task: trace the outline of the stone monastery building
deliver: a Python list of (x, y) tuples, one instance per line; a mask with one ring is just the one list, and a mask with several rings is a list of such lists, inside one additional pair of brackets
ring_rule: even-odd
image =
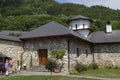
[[(66, 53), (63, 60), (65, 70), (70, 69), (76, 62), (76, 61), (83, 64), (97, 63), (97, 64), (106, 66), (110, 65), (120, 67), (120, 30), (112, 30), (112, 25), (108, 22), (106, 25), (106, 31), (102, 31), (94, 32), (90, 29), (90, 24), (92, 21), (92, 19), (79, 15), (69, 19), (69, 28), (67, 28), (64, 26), (58, 23), (53, 21), (48, 23), (33, 30), (29, 32), (13, 31), (1, 31), (0, 34), (0, 61), (1, 61), (5, 60), (1, 58), (4, 56), (6, 57), (10, 57), (15, 61), (23, 59), (22, 60), (23, 64), (27, 64), (27, 67), (28, 69), (34, 66), (45, 65), (49, 56), (50, 51), (56, 49), (62, 49), (66, 51)], [(19, 37), (17, 37), (9, 36), (10, 33), (18, 33), (22, 35)]]

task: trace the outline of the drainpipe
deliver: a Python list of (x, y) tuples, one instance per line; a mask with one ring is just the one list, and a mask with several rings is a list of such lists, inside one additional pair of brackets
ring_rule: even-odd
[(95, 59), (94, 54), (95, 43), (93, 43), (92, 49), (93, 59), (93, 63), (95, 63)]
[(67, 40), (68, 52), (68, 71), (70, 68), (70, 39)]
[(23, 51), (20, 56), (20, 59), (21, 63), (20, 61), (21, 68), (22, 70), (23, 66), (23, 55), (25, 51), (24, 46), (25, 45), (25, 41), (23, 40), (21, 40), (21, 45), (23, 49)]
[(94, 44), (95, 46), (94, 42), (93, 45), (91, 42), (91, 49), (92, 59), (93, 57), (92, 63), (96, 62), (95, 61), (94, 56)]

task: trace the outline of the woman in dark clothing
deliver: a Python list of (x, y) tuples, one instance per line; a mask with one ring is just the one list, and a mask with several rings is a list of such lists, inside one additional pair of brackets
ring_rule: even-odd
[(4, 63), (0, 62), (0, 73), (2, 76), (5, 71), (5, 68)]

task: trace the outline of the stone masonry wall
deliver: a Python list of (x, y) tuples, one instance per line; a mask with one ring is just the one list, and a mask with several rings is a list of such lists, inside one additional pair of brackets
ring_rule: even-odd
[(95, 62), (100, 65), (107, 66), (112, 66), (117, 67), (115, 66), (120, 67), (120, 43), (110, 43), (112, 44), (108, 43), (110, 44), (95, 44), (95, 49), (94, 47), (95, 51)]
[[(25, 58), (24, 62), (28, 64), (26, 65), (31, 65), (29, 64), (30, 62), (30, 57), (26, 57), (32, 55), (32, 58), (33, 66), (38, 66), (39, 64), (38, 52), (36, 51), (39, 49), (48, 49), (48, 53), (50, 53), (51, 50), (59, 48), (64, 50), (66, 51), (66, 55), (65, 55), (63, 60), (64, 64), (64, 70), (67, 70), (68, 66), (68, 47), (67, 38), (50, 38), (48, 40), (47, 38), (43, 39), (29, 40), (25, 42), (25, 46), (24, 47), (25, 51), (24, 60)], [(82, 40), (73, 39), (73, 37), (70, 41), (70, 65), (71, 67), (76, 64), (76, 60), (77, 61), (80, 63), (84, 64), (88, 64), (92, 63), (93, 59), (90, 48), (90, 44), (89, 43)], [(77, 57), (77, 48), (79, 48), (79, 55), (81, 56)]]
[[(67, 66), (67, 61), (68, 63), (67, 58), (67, 43), (66, 38), (61, 38), (55, 37), (57, 38), (46, 38), (42, 39), (44, 38), (40, 39), (34, 39), (26, 41), (24, 45), (24, 49), (25, 51), (24, 56), (23, 60), (24, 58), (23, 62), (24, 63), (22, 64), (27, 63), (27, 65), (31, 65), (29, 64), (30, 62), (30, 56), (32, 56), (32, 62), (33, 66), (38, 66), (39, 65), (39, 61), (38, 52), (37, 53), (38, 49), (48, 49), (48, 56), (49, 58), (49, 54), (51, 50), (58, 49), (62, 49), (66, 51), (66, 55), (64, 57), (63, 61), (65, 65), (64, 66), (65, 69)], [(29, 66), (28, 67), (29, 69)]]
[(12, 58), (14, 63), (14, 68), (16, 66), (17, 62), (17, 60), (20, 60), (20, 56), (22, 52), (23, 53), (22, 43), (13, 41), (1, 40), (0, 41), (0, 51), (1, 53), (6, 55), (7, 56)]
[[(93, 57), (91, 52), (90, 45), (89, 43), (82, 40), (79, 40), (75, 39), (77, 40), (74, 39), (70, 41), (70, 60), (71, 68), (75, 66), (76, 62), (76, 61), (82, 64), (89, 64), (93, 62)], [(77, 47), (79, 50), (79, 56), (77, 56)]]

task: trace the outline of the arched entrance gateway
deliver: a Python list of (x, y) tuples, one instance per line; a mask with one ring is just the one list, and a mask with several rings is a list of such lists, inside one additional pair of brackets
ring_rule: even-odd
[(0, 53), (0, 72), (1, 70), (3, 74), (5, 71), (5, 65), (4, 67), (6, 59), (10, 60), (9, 59), (11, 58), (9, 57), (4, 54)]
[(5, 63), (6, 59), (8, 59), (8, 60), (12, 57), (9, 57), (6, 55), (2, 53), (0, 53), (0, 61), (1, 63)]

